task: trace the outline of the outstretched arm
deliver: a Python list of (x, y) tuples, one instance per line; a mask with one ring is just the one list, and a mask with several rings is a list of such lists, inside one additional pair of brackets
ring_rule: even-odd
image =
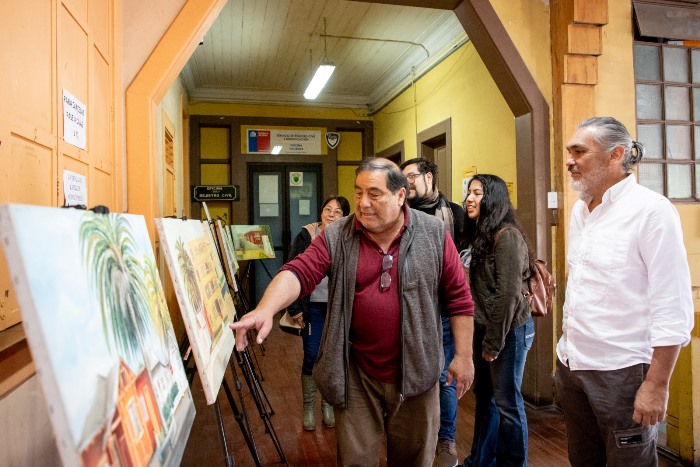
[(299, 280), (295, 274), (289, 271), (285, 270), (278, 273), (273, 279), (265, 291), (257, 307), (249, 313), (245, 314), (241, 320), (230, 325), (231, 329), (235, 330), (236, 334), (236, 346), (239, 351), (243, 351), (248, 344), (247, 335), (247, 331), (254, 328), (258, 331), (257, 338), (257, 343), (261, 344), (269, 333), (272, 327), (273, 316), (280, 310), (286, 307), (299, 297), (301, 290), (301, 286)]
[(654, 348), (651, 363), (645, 379), (638, 390), (634, 402), (634, 408), (633, 421), (645, 427), (661, 422), (665, 417), (669, 394), (669, 383), (681, 346), (676, 344), (675, 346), (662, 346)]

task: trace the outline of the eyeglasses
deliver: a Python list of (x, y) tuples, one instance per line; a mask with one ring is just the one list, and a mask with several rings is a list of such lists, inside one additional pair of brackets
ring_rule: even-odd
[(406, 175), (406, 177), (410, 183), (414, 182), (417, 177), (424, 175), (424, 173), (410, 173)]
[(325, 213), (331, 215), (343, 217), (343, 211), (339, 209), (334, 209), (328, 206), (323, 209), (323, 213)]
[(383, 256), (382, 265), (382, 272), (380, 278), (380, 287), (382, 291), (386, 290), (390, 287), (392, 280), (389, 271), (392, 267), (393, 263), (393, 256), (388, 254)]

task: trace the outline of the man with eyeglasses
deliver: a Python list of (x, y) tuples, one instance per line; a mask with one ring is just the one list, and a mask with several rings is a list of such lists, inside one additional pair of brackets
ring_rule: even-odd
[[(261, 344), (270, 331), (275, 313), (299, 297), (309, 293), (324, 275), (329, 275), (329, 289), (327, 322), (313, 376), (321, 393), (335, 408), (338, 465), (374, 465), (384, 456), (388, 465), (415, 466), (432, 465), (439, 426), (439, 380), (444, 358), (440, 337), (442, 328), (440, 313), (450, 317), (455, 344), (455, 355), (448, 369), (448, 383), (456, 381), (457, 397), (461, 397), (472, 385), (474, 372), (472, 358), (473, 304), (458, 253), (443, 221), (407, 207), (408, 182), (397, 165), (387, 159), (369, 158), (363, 160), (355, 173), (355, 213), (331, 224), (316, 238), (305, 252), (284, 266), (269, 285), (256, 309), (231, 326), (236, 332), (236, 347), (242, 351), (247, 344), (246, 330), (258, 329), (257, 342)], [(386, 439), (386, 455), (379, 453)]]
[[(410, 207), (434, 216), (445, 222), (448, 232), (453, 239), (461, 232), (464, 219), (464, 211), (458, 204), (451, 202), (437, 187), (438, 165), (424, 158), (415, 158), (404, 162), (400, 167), (406, 176), (409, 183), (408, 203)], [(454, 345), (449, 318), (442, 316), (442, 323), (443, 328), (442, 340), (445, 363), (440, 379), (440, 428), (438, 434), (438, 440), (436, 460), (438, 467), (455, 467), (458, 463), (455, 439), (458, 403), (455, 384), (446, 384), (448, 366), (454, 355)]]

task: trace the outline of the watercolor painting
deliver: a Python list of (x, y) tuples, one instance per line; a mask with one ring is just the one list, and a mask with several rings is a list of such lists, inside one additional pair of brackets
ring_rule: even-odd
[(234, 248), (236, 252), (236, 256), (238, 260), (250, 260), (275, 258), (275, 252), (272, 243), (269, 225), (233, 225), (231, 228), (233, 236)]
[(167, 265), (171, 275), (197, 368), (208, 404), (214, 404), (234, 347), (234, 333), (227, 325), (233, 322), (235, 313), (234, 305), (214, 242), (211, 231), (205, 221), (160, 218), (155, 221)]
[(8, 263), (19, 300), (27, 339), (49, 410), (63, 465), (104, 466), (130, 465), (134, 466), (179, 465), (195, 414), (194, 405), (183, 367), (144, 218), (140, 216), (123, 214), (96, 214), (90, 211), (22, 205), (2, 205), (0, 209), (0, 231), (6, 250)]
[(217, 243), (220, 251), (223, 258), (224, 268), (228, 281), (229, 285), (233, 287), (235, 292), (237, 289), (236, 280), (235, 276), (238, 269), (238, 264), (236, 259), (235, 250), (233, 249), (232, 242), (229, 232), (219, 219), (216, 222)]

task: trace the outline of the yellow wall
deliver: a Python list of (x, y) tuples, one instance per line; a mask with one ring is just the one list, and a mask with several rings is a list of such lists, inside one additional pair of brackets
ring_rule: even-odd
[(540, 0), (491, 0), (492, 5), (508, 34), (536, 82), (545, 99), (551, 107), (552, 103), (552, 76), (549, 7), (549, 2)]
[[(190, 135), (186, 135), (183, 126), (183, 115), (187, 110), (187, 93), (181, 82), (179, 76), (161, 102), (161, 108), (162, 112), (156, 112), (160, 117), (164, 112), (175, 126), (174, 145), (175, 159), (176, 181), (175, 197), (176, 211), (181, 216), (183, 212), (183, 199), (188, 193), (183, 193), (184, 187), (189, 185), (189, 183), (182, 183), (184, 174), (184, 156), (183, 151), (185, 140)], [(171, 215), (171, 213), (163, 213), (163, 188), (164, 184), (163, 177), (163, 157), (162, 122), (159, 122), (157, 133), (154, 137), (159, 142), (158, 147), (158, 160), (161, 162), (157, 171), (159, 175), (159, 210), (162, 215)]]
[(631, 2), (622, 2), (618, 0), (608, 0), (608, 24), (602, 27), (602, 54), (598, 59), (598, 83), (596, 87), (596, 114), (600, 116), (612, 116), (624, 123), (634, 137), (636, 133), (636, 106), (634, 82), (632, 21), (631, 16)]
[(375, 149), (379, 151), (404, 140), (406, 160), (415, 157), (417, 153), (416, 133), (451, 117), (452, 133), (452, 183), (453, 201), (461, 204), (461, 181), (466, 171), (476, 166), (479, 173), (494, 173), (508, 181), (515, 182), (516, 177), (515, 154), (515, 124), (513, 115), (472, 44), (468, 42), (424, 76), (418, 80), (414, 88), (409, 88), (374, 115)]

